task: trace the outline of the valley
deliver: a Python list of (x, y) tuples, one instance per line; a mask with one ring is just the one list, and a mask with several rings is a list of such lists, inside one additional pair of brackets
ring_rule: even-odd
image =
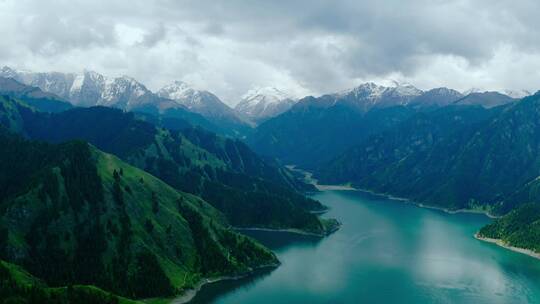
[(0, 304), (355, 304), (359, 303), (478, 304), (540, 304), (540, 17), (540, 1), (382, 1), (364, 0), (225, 1), (73, 0), (68, 1), (0, 0), (0, 277)]

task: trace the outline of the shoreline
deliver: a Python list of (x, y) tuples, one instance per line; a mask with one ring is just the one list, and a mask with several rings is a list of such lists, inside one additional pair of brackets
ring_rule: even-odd
[(467, 213), (476, 214), (482, 214), (492, 219), (496, 219), (502, 217), (491, 214), (489, 211), (470, 209), (462, 209), (452, 210), (447, 208), (435, 206), (427, 205), (422, 203), (416, 202), (407, 198), (398, 197), (387, 193), (381, 193), (366, 189), (356, 188), (350, 185), (325, 185), (319, 184), (317, 179), (313, 178), (313, 173), (300, 169), (293, 165), (288, 165), (287, 168), (293, 171), (304, 174), (304, 181), (309, 183), (316, 187), (317, 190), (322, 191), (356, 191), (363, 192), (375, 195), (384, 197), (392, 200), (401, 201), (417, 206), (417, 207), (442, 211), (449, 214)]
[(257, 231), (278, 232), (282, 232), (291, 233), (299, 235), (323, 238), (337, 231), (341, 225), (338, 225), (336, 228), (326, 233), (321, 234), (303, 231), (298, 229), (275, 229), (271, 228), (251, 227), (234, 227), (233, 229), (236, 231)]
[(187, 289), (180, 295), (172, 299), (168, 304), (185, 304), (190, 302), (200, 291), (205, 285), (214, 283), (222, 281), (234, 280), (238, 280), (244, 278), (253, 274), (257, 271), (265, 269), (274, 269), (279, 267), (280, 263), (263, 265), (256, 267), (245, 273), (237, 275), (231, 276), (223, 276), (212, 278), (204, 278), (197, 282), (193, 288)]
[(540, 259), (540, 253), (535, 252), (535, 251), (529, 249), (507, 245), (503, 240), (499, 239), (490, 238), (482, 237), (477, 233), (474, 233), (474, 238), (481, 241), (497, 245), (498, 246), (514, 252), (523, 254), (529, 256), (533, 258)]
[(420, 208), (429, 209), (440, 211), (444, 212), (448, 214), (457, 214), (461, 213), (478, 214), (484, 215), (489, 218), (494, 219), (500, 218), (502, 216), (497, 216), (492, 214), (488, 211), (473, 209), (458, 209), (454, 210), (442, 207), (427, 205), (422, 203), (416, 202), (412, 200), (407, 198), (397, 197), (390, 194), (384, 193), (379, 193), (371, 190), (363, 189), (359, 189), (355, 188), (355, 191), (365, 192), (371, 194), (384, 197), (392, 200), (401, 201), (415, 206)]

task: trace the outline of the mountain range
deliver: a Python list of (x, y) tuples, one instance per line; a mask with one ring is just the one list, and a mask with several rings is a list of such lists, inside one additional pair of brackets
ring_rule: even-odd
[(454, 104), (480, 105), (487, 108), (513, 102), (517, 100), (502, 94), (493, 92), (471, 93), (465, 96), (457, 91), (446, 88), (438, 88), (423, 92), (409, 84), (396, 83), (392, 86), (382, 86), (372, 83), (367, 83), (347, 91), (315, 97), (306, 97), (297, 102), (291, 109), (262, 123), (245, 139), (258, 154), (275, 157), (286, 163), (294, 164), (312, 169), (322, 162), (328, 161), (372, 135), (383, 131), (405, 120), (417, 112), (430, 111), (434, 109)]
[(178, 81), (164, 87), (155, 94), (144, 85), (131, 77), (125, 76), (112, 78), (87, 70), (80, 74), (54, 72), (40, 73), (15, 70), (4, 66), (0, 71), (1, 77), (14, 79), (23, 84), (39, 88), (45, 92), (54, 94), (76, 106), (86, 107), (95, 106), (105, 106), (118, 108), (123, 110), (159, 114), (167, 117), (184, 119), (193, 124), (199, 125), (212, 130), (226, 133), (232, 130), (240, 132), (242, 128), (246, 128), (247, 124), (237, 117), (236, 113), (213, 94), (207, 91), (200, 91), (189, 87), (184, 83)]
[(246, 274), (258, 268), (280, 264), (275, 255), (256, 241), (235, 232), (234, 228), (280, 229), (323, 237), (339, 228), (338, 221), (317, 216), (328, 209), (303, 193), (316, 190), (282, 165), (291, 164), (312, 170), (320, 183), (349, 184), (355, 187), (410, 199), (416, 202), (449, 210), (471, 209), (504, 216), (481, 230), (479, 236), (497, 238), (516, 246), (538, 250), (538, 230), (540, 186), (540, 93), (473, 91), (462, 93), (445, 87), (423, 91), (409, 84), (395, 83), (386, 87), (368, 82), (350, 90), (297, 100), (274, 88), (251, 89), (233, 110), (209, 91), (197, 90), (177, 80), (154, 93), (130, 77), (109, 78), (89, 70), (81, 74), (21, 72), (5, 67), (0, 72), (0, 185), (0, 261), (0, 295), (25, 302), (66, 303), (72, 299), (92, 303), (119, 303), (141, 298), (173, 296), (208, 278)]
[[(116, 155), (131, 164), (153, 174), (177, 189), (200, 196), (227, 215), (233, 225), (239, 227), (292, 228), (323, 235), (327, 229), (324, 223), (309, 211), (325, 209), (320, 203), (306, 198), (295, 191), (305, 186), (295, 180), (288, 171), (261, 159), (238, 140), (223, 138), (202, 129), (192, 128), (179, 131), (164, 130), (136, 118), (134, 114), (103, 107), (79, 108), (55, 114), (39, 113), (10, 99), (4, 99), (0, 119), (6, 126), (32, 139), (58, 143), (74, 139), (81, 139), (89, 142), (102, 150)], [(260, 213), (262, 203), (266, 205), (264, 217)]]
[(392, 128), (373, 136), (326, 163), (319, 166), (318, 175), (323, 181), (341, 183), (350, 182), (359, 187), (412, 199), (425, 204), (440, 206), (453, 210), (481, 208), (496, 214), (505, 214), (520, 204), (538, 200), (537, 181), (540, 174), (540, 115), (540, 94), (536, 93), (519, 101), (492, 108), (457, 104), (434, 111), (415, 114)]
[[(223, 137), (198, 127), (187, 126), (181, 130), (165, 129), (148, 120), (148, 116), (107, 107), (70, 107), (62, 111), (38, 111), (38, 107), (51, 100), (66, 104), (59, 96), (43, 92), (39, 88), (24, 85), (12, 79), (0, 78), (0, 170), (0, 184), (5, 185), (0, 192), (0, 260), (0, 275), (3, 283), (11, 282), (10, 288), (0, 288), (0, 295), (45, 303), (62, 303), (60, 299), (79, 299), (96, 303), (130, 302), (118, 295), (130, 298), (142, 298), (171, 296), (193, 287), (203, 279), (228, 275), (241, 275), (262, 267), (274, 267), (280, 264), (273, 253), (255, 241), (234, 232), (233, 227), (253, 227), (292, 230), (322, 237), (340, 227), (337, 221), (319, 218), (316, 214), (325, 211), (325, 207), (300, 193), (311, 188), (301, 182), (289, 171), (270, 160), (263, 160), (237, 139)], [(32, 274), (24, 277), (33, 283), (30, 288), (20, 284), (21, 271), (9, 261), (21, 265)]]

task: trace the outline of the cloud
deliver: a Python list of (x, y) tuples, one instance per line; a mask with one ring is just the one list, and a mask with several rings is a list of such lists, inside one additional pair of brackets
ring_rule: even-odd
[(33, 70), (79, 71), (87, 67), (109, 75), (131, 75), (154, 89), (176, 79), (187, 81), (198, 87), (213, 91), (230, 104), (234, 104), (245, 91), (254, 86), (276, 86), (298, 95), (332, 92), (356, 85), (363, 81), (394, 78), (410, 82), (422, 88), (445, 86), (463, 90), (470, 87), (524, 89), (536, 91), (540, 82), (540, 36), (536, 33), (540, 23), (536, 13), (540, 10), (540, 2), (532, 0), (518, 0), (511, 3), (503, 0), (450, 1), (434, 0), (385, 1), (321, 0), (278, 0), (274, 1), (146, 0), (91, 1), (75, 0), (0, 0), (0, 17), (2, 21), (0, 47), (0, 61), (5, 64)]
[(143, 36), (143, 40), (141, 41), (141, 45), (148, 47), (153, 47), (164, 39), (165, 39), (167, 34), (167, 30), (165, 27), (163, 23), (159, 23), (156, 27), (151, 29)]

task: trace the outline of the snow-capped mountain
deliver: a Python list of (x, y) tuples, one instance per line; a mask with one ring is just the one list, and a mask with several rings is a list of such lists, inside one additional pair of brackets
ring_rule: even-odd
[(416, 107), (430, 107), (434, 106), (439, 107), (448, 105), (465, 96), (458, 91), (444, 87), (440, 88), (435, 88), (424, 92), (419, 96), (413, 99), (409, 104)]
[(502, 93), (509, 96), (513, 98), (520, 99), (533, 94), (530, 91), (526, 90), (520, 90), (506, 89), (502, 91)]
[(474, 92), (466, 95), (462, 98), (456, 101), (455, 104), (462, 105), (476, 105), (481, 106), (485, 108), (490, 108), (514, 102), (518, 100), (507, 95), (494, 91), (485, 91), (483, 92)]
[(520, 99), (533, 94), (530, 91), (522, 89), (508, 89), (494, 90), (490, 90), (479, 88), (472, 88), (463, 92), (463, 95), (466, 96), (470, 94), (479, 93), (496, 92), (510, 97), (516, 99)]
[(352, 89), (329, 95), (331, 101), (332, 99), (334, 104), (347, 104), (366, 112), (373, 108), (381, 108), (400, 105), (407, 105), (410, 101), (419, 96), (423, 93), (423, 91), (409, 84), (402, 84), (394, 82), (392, 86), (384, 86), (369, 82), (361, 85)]
[(295, 104), (297, 100), (284, 92), (272, 87), (260, 87), (249, 90), (244, 96), (243, 94), (241, 101), (236, 105), (235, 110), (242, 115), (256, 122), (260, 122), (267, 119), (274, 117), (290, 109)]
[(476, 87), (472, 87), (474, 88), (471, 88), (462, 92), (463, 96), (466, 96), (473, 93), (482, 93), (487, 91), (487, 90), (480, 88)]
[(91, 71), (85, 71), (81, 74), (52, 72), (46, 73), (38, 73), (14, 70), (8, 67), (3, 67), (0, 71), (0, 76), (9, 77), (28, 85), (37, 87), (43, 90), (57, 95), (77, 106), (94, 106), (98, 105), (115, 107), (120, 108), (125, 110), (129, 110), (149, 104), (154, 105), (161, 109), (173, 107), (174, 103), (169, 100), (165, 100), (154, 94), (143, 85), (132, 78), (125, 76), (113, 78), (104, 76), (98, 73)]
[(182, 81), (175, 81), (172, 83), (165, 86), (157, 92), (157, 95), (163, 98), (170, 99), (194, 112), (209, 118), (224, 118), (238, 120), (238, 118), (233, 110), (219, 99), (216, 95), (208, 91), (194, 89)]

